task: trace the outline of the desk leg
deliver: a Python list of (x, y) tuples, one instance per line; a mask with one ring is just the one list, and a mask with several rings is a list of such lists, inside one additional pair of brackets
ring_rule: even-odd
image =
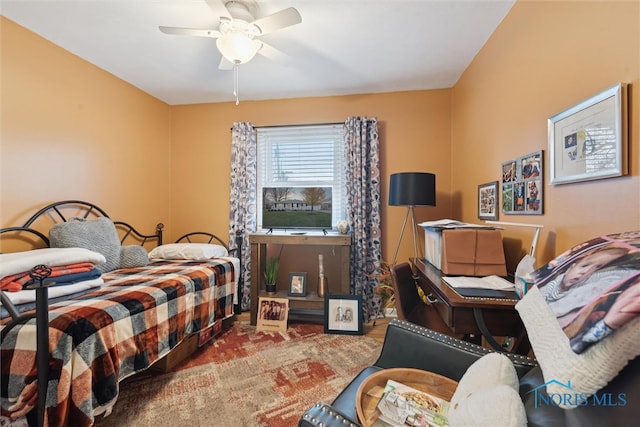
[(476, 323), (482, 335), (493, 348), (495, 350), (500, 352), (504, 352), (505, 350), (494, 338), (488, 329), (484, 320), (483, 314), (481, 309), (477, 308), (473, 308), (473, 312)]

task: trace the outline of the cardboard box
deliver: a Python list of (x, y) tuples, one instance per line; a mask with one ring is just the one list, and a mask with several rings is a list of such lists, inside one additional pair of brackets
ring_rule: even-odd
[(441, 229), (424, 227), (425, 235), (425, 256), (427, 261), (447, 275), (482, 276), (494, 275), (507, 276), (504, 251), (500, 230), (477, 228), (465, 228)]

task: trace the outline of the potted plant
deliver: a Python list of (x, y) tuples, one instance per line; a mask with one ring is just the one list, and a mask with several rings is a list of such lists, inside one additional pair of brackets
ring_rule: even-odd
[(368, 276), (377, 278), (379, 282), (374, 288), (374, 294), (378, 296), (381, 299), (380, 314), (384, 316), (388, 314), (392, 317), (395, 316), (395, 298), (391, 275), (391, 267), (386, 261), (381, 261), (379, 273)]
[(276, 293), (276, 285), (277, 273), (279, 268), (280, 258), (278, 257), (271, 257), (267, 259), (265, 267), (265, 271), (264, 275), (266, 283), (266, 289), (268, 293)]

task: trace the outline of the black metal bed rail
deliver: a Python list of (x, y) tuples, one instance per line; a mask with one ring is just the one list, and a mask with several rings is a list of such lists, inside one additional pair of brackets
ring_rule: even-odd
[[(52, 212), (58, 216), (59, 221), (53, 218), (54, 223), (63, 222), (69, 221), (60, 208), (60, 207), (67, 206), (77, 206), (81, 211), (85, 211), (82, 217), (86, 219), (95, 210), (105, 217), (110, 217), (103, 209), (92, 203), (79, 200), (66, 200), (64, 201), (54, 202), (42, 208), (30, 217), (22, 227), (29, 227), (38, 219), (47, 213), (50, 217)], [(78, 215), (74, 215), (76, 218)]]
[(155, 234), (146, 235), (139, 232), (134, 227), (127, 223), (122, 221), (114, 221), (114, 225), (117, 227), (124, 228), (125, 231), (120, 241), (122, 245), (131, 234), (137, 238), (141, 240), (140, 245), (143, 246), (150, 240), (152, 241), (155, 240), (157, 245), (162, 245), (163, 241), (163, 233), (164, 225), (163, 223), (159, 223), (156, 225)]

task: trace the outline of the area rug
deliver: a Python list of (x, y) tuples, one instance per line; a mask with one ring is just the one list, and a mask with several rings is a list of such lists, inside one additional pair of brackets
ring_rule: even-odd
[(318, 401), (331, 401), (361, 369), (376, 360), (382, 344), (369, 337), (352, 335), (324, 334), (322, 324), (291, 324), (286, 332), (256, 332), (255, 326), (237, 322), (213, 342), (204, 346), (189, 359), (176, 367), (173, 372), (163, 374), (147, 372), (121, 382), (120, 394), (111, 415), (96, 421), (96, 426), (154, 426), (230, 426), (295, 426), (305, 410)]

